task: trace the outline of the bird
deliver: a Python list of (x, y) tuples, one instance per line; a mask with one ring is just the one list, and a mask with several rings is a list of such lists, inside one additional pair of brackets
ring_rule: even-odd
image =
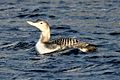
[(44, 54), (53, 53), (55, 52), (64, 50), (69, 49), (77, 49), (81, 51), (82, 52), (92, 52), (96, 51), (96, 46), (92, 44), (85, 42), (83, 42), (75, 38), (68, 38), (70, 37), (66, 38), (62, 37), (56, 39), (52, 39), (51, 41), (51, 31), (49, 23), (47, 21), (39, 19), (35, 20), (37, 21), (27, 21), (28, 24), (37, 28), (41, 33), (40, 37), (38, 41), (35, 46), (35, 47), (39, 54)]

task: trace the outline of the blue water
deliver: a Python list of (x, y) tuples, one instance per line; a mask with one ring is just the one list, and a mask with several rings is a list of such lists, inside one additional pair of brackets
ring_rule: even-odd
[[(0, 80), (120, 80), (120, 0), (1, 0), (0, 3)], [(34, 47), (39, 37), (40, 32), (35, 28), (26, 23), (27, 20), (35, 20), (37, 19), (42, 19), (48, 21), (51, 27), (52, 31), (52, 39), (56, 38), (60, 36), (77, 38), (80, 40), (92, 43), (96, 45), (98, 49), (97, 52), (85, 54), (79, 51), (74, 50), (48, 55), (38, 55)]]

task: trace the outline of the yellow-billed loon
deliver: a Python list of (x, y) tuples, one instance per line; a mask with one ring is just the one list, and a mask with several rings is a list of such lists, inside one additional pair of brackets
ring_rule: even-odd
[(76, 48), (83, 52), (92, 52), (96, 50), (96, 47), (94, 45), (84, 42), (82, 42), (74, 38), (59, 38), (54, 40), (50, 40), (51, 35), (50, 34), (51, 30), (50, 32), (50, 27), (47, 21), (39, 20), (39, 19), (34, 22), (30, 21), (27, 21), (27, 23), (31, 25), (36, 27), (37, 28), (42, 32), (40, 36), (40, 38), (37, 43), (36, 46), (37, 51), (41, 54), (44, 54), (58, 51), (66, 49), (75, 48)]

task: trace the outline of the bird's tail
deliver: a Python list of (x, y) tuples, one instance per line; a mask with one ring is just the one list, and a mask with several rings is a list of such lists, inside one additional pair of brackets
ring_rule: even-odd
[(95, 45), (84, 42), (79, 42), (76, 47), (77, 48), (81, 51), (84, 52), (92, 52), (96, 51), (96, 46)]

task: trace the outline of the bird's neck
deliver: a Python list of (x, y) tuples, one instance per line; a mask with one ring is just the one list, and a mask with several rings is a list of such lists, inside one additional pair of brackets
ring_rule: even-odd
[(47, 30), (42, 32), (40, 37), (40, 41), (43, 43), (49, 42), (50, 38), (50, 29)]

